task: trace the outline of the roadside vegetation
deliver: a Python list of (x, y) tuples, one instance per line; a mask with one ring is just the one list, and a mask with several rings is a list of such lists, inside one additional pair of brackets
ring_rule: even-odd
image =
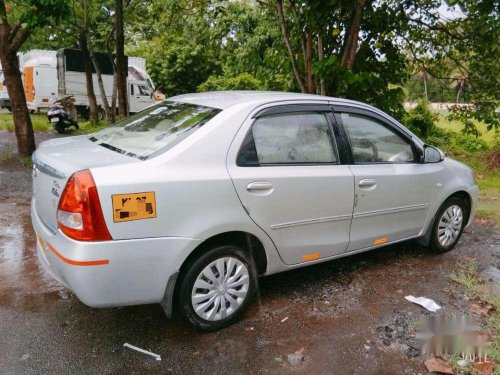
[(472, 303), (469, 307), (469, 311), (481, 317), (484, 331), (490, 335), (490, 340), (491, 344), (488, 354), (489, 359), (496, 363), (497, 367), (494, 374), (500, 374), (500, 370), (497, 365), (500, 364), (500, 296), (492, 290), (492, 286), (485, 281), (482, 276), (479, 268), (474, 260), (470, 260), (460, 265), (455, 272), (450, 275), (451, 280), (464, 288), (466, 294)]
[(475, 125), (480, 132), (479, 136), (462, 133), (463, 125), (455, 120), (449, 120), (446, 111), (432, 112), (428, 109), (426, 102), (422, 101), (413, 109), (407, 112), (403, 120), (404, 124), (427, 143), (438, 147), (444, 151), (451, 157), (464, 163), (473, 169), (476, 181), (480, 189), (480, 195), (477, 218), (481, 220), (491, 221), (500, 226), (500, 132), (488, 131), (483, 123), (476, 122)]

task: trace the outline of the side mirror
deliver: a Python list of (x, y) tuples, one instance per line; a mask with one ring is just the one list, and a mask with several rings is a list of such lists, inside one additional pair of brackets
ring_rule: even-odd
[(424, 148), (424, 162), (427, 163), (437, 163), (443, 161), (445, 157), (445, 155), (442, 151), (435, 147), (429, 145), (425, 145)]

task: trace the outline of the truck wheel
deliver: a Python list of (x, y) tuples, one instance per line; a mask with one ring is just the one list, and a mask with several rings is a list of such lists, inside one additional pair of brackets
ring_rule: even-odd
[(464, 200), (457, 197), (452, 197), (445, 201), (436, 214), (435, 220), (431, 234), (430, 245), (431, 250), (437, 253), (444, 253), (453, 249), (462, 235), (463, 230), (468, 219), (468, 207)]
[(234, 246), (221, 246), (208, 251), (188, 264), (185, 273), (181, 275), (178, 292), (178, 308), (183, 319), (197, 329), (204, 331), (212, 331), (224, 328), (235, 322), (243, 313), (249, 304), (257, 289), (256, 270), (248, 254), (241, 248)]

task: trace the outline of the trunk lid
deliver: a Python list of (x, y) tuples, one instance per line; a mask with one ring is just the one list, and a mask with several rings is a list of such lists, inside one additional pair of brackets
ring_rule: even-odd
[(75, 137), (60, 138), (43, 142), (33, 155), (33, 202), (37, 213), (43, 223), (55, 233), (57, 232), (57, 207), (63, 190), (68, 180), (75, 171), (104, 166), (128, 163), (137, 163), (141, 161), (105, 148), (89, 140), (87, 136), (77, 136)]

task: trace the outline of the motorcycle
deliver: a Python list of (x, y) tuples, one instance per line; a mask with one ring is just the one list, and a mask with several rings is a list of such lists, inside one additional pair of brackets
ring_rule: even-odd
[(77, 113), (76, 108), (73, 102), (74, 97), (71, 95), (66, 95), (56, 100), (49, 108), (47, 115), (49, 121), (57, 132), (60, 134), (66, 133), (66, 130), (72, 126), (79, 130), (79, 127), (77, 121)]

